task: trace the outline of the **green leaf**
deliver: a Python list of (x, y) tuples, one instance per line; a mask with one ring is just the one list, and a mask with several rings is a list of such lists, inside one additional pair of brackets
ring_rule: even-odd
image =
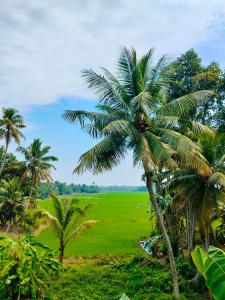
[(7, 275), (9, 271), (13, 266), (17, 264), (17, 262), (15, 261), (11, 261), (7, 263), (4, 267), (0, 274), (0, 278), (2, 278), (6, 275)]
[(208, 255), (203, 249), (198, 246), (196, 246), (196, 248), (192, 251), (191, 255), (194, 262), (199, 272), (204, 276), (205, 272), (204, 262)]
[(218, 248), (211, 246), (210, 245), (208, 253), (208, 257), (205, 262), (205, 274), (206, 284), (211, 291), (212, 295), (218, 300), (224, 300), (225, 296), (225, 252)]
[(225, 252), (218, 248), (211, 246), (210, 245), (208, 253), (204, 251), (204, 250), (197, 246), (193, 252), (192, 250), (192, 257), (195, 264), (199, 272), (204, 276), (207, 286), (210, 290), (213, 296), (217, 300), (224, 300), (225, 290)]

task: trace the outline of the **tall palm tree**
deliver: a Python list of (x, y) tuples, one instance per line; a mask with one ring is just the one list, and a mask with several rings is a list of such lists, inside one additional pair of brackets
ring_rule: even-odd
[(90, 228), (99, 221), (93, 220), (83, 221), (80, 225), (79, 221), (81, 217), (85, 215), (86, 211), (89, 209), (90, 205), (86, 205), (83, 209), (76, 206), (78, 201), (75, 199), (70, 200), (65, 198), (61, 199), (55, 195), (51, 193), (51, 198), (53, 202), (54, 210), (54, 214), (48, 213), (50, 212), (45, 212), (45, 215), (50, 219), (59, 240), (59, 262), (62, 263), (64, 258), (64, 253), (66, 245), (79, 234), (83, 231)]
[(214, 136), (210, 135), (204, 135), (200, 136), (199, 141), (202, 151), (208, 162), (210, 167), (210, 173), (207, 175), (200, 174), (194, 170), (186, 169), (188, 168), (179, 169), (172, 173), (172, 177), (168, 184), (169, 189), (176, 192), (175, 193), (173, 200), (176, 204), (180, 203), (180, 207), (184, 207), (186, 214), (186, 228), (187, 246), (190, 253), (194, 247), (194, 236), (197, 222), (200, 235), (202, 238), (203, 245), (207, 252), (209, 243), (209, 233), (213, 221), (218, 215), (219, 209), (224, 202), (225, 196), (225, 139), (224, 135), (217, 132)]
[[(104, 75), (99, 75), (92, 70), (84, 70), (83, 75), (87, 82), (89, 87), (93, 89), (101, 100), (97, 106), (98, 112), (76, 111), (68, 111), (64, 112), (64, 118), (71, 123), (78, 122), (82, 128), (95, 138), (103, 138), (96, 145), (81, 156), (78, 166), (74, 170), (77, 174), (89, 170), (98, 173), (111, 169), (119, 163), (125, 156), (128, 150), (133, 150), (133, 157), (134, 165), (141, 164), (144, 170), (148, 192), (164, 238), (167, 243), (173, 281), (173, 290), (175, 298), (179, 299), (179, 285), (174, 256), (169, 237), (153, 189), (153, 171), (159, 167), (164, 166), (176, 168), (179, 161), (187, 163), (193, 168), (197, 168), (202, 173), (208, 173), (209, 169), (201, 154), (198, 146), (189, 139), (170, 127), (175, 122), (179, 123), (179, 119), (183, 117), (201, 101), (210, 95), (210, 91), (199, 91), (179, 98), (169, 103), (166, 100), (166, 92), (171, 75), (164, 69), (168, 62), (164, 55), (154, 66), (152, 62), (152, 49), (138, 60), (135, 49), (130, 50), (124, 48), (118, 61), (118, 78), (107, 70), (103, 69)], [(194, 128), (198, 129), (197, 125), (193, 124)]]
[(57, 157), (47, 155), (51, 147), (49, 146), (42, 146), (42, 142), (38, 139), (34, 139), (30, 146), (26, 148), (21, 146), (20, 146), (16, 149), (23, 154), (25, 158), (24, 165), (24, 169), (22, 177), (22, 181), (28, 178), (29, 179), (31, 180), (30, 191), (29, 197), (30, 196), (32, 196), (34, 188), (39, 184), (41, 180), (46, 180), (44, 181), (50, 182), (52, 181), (51, 174), (51, 169), (55, 168), (53, 164), (50, 162), (58, 161)]
[(12, 140), (13, 140), (18, 144), (20, 144), (20, 139), (24, 137), (20, 130), (24, 128), (25, 127), (23, 117), (19, 115), (17, 110), (13, 108), (3, 108), (2, 111), (2, 117), (0, 120), (0, 135), (5, 141), (5, 149), (2, 161), (0, 167), (0, 176), (5, 166), (5, 164), (7, 155), (8, 147), (11, 141)]

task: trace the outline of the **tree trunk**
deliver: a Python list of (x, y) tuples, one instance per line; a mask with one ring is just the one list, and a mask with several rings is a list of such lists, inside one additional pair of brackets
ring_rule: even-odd
[(33, 192), (34, 188), (34, 180), (32, 177), (30, 189), (29, 197), (32, 197)]
[(62, 242), (60, 245), (59, 253), (60, 252), (59, 257), (59, 261), (62, 265), (64, 257), (64, 252), (65, 246)]
[(1, 175), (5, 165), (7, 154), (7, 152), (9, 144), (10, 143), (6, 142), (6, 145), (4, 154), (2, 162), (0, 166), (0, 175)]
[(195, 230), (196, 216), (195, 212), (194, 212), (192, 207), (192, 203), (188, 202), (188, 203), (186, 207), (186, 233), (187, 247), (189, 254), (189, 256), (194, 247), (194, 238)]
[(150, 200), (154, 208), (155, 213), (157, 217), (158, 223), (160, 227), (163, 237), (165, 240), (167, 244), (169, 257), (172, 276), (173, 284), (173, 293), (174, 297), (176, 300), (180, 298), (179, 293), (178, 275), (177, 273), (175, 260), (169, 236), (165, 227), (163, 217), (155, 197), (153, 189), (152, 174), (150, 169), (147, 164), (143, 161), (143, 166), (145, 171), (147, 188), (150, 196)]

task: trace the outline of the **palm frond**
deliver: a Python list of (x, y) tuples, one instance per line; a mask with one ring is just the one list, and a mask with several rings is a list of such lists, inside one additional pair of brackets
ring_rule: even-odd
[(183, 117), (187, 116), (188, 113), (199, 104), (207, 100), (210, 96), (214, 95), (212, 94), (214, 93), (208, 90), (200, 90), (202, 91), (193, 92), (189, 94), (183, 96), (172, 101), (157, 109), (157, 114), (163, 116), (163, 115), (168, 116), (172, 116)]
[(131, 137), (132, 139), (136, 139), (138, 134), (137, 130), (129, 121), (125, 120), (117, 120), (108, 124), (101, 132), (108, 133), (121, 136), (125, 139), (127, 137)]
[(215, 131), (207, 126), (195, 121), (191, 121), (191, 129), (194, 133), (198, 135), (201, 134), (208, 135), (212, 137), (215, 137)]
[(151, 114), (150, 113), (152, 108), (152, 101), (154, 100), (151, 96), (149, 92), (145, 91), (144, 91), (140, 93), (132, 99), (132, 108), (134, 113), (143, 113), (147, 116)]
[(131, 51), (130, 51), (124, 47), (124, 48), (121, 53), (120, 57), (118, 61), (118, 65), (119, 77), (121, 82), (126, 89), (128, 97), (134, 97), (136, 94), (136, 92), (134, 80), (135, 67), (134, 63), (135, 59), (134, 60), (135, 54)]
[(221, 172), (217, 171), (213, 173), (209, 178), (209, 183), (212, 184), (218, 185), (223, 187), (224, 189), (225, 187), (225, 174)]
[(100, 142), (81, 156), (78, 164), (74, 171), (74, 173), (82, 174), (86, 170), (92, 171), (97, 174), (102, 172), (106, 170), (110, 170), (119, 163), (121, 159), (123, 159), (126, 152), (125, 143), (124, 139), (123, 139), (114, 135), (110, 135), (105, 138)]
[(66, 235), (65, 240), (65, 245), (71, 240), (77, 236), (78, 235), (82, 233), (83, 231), (88, 230), (100, 222), (97, 220), (87, 220), (89, 221), (85, 221), (80, 225), (73, 230), (68, 232)]
[(145, 135), (147, 142), (148, 140), (149, 147), (150, 149), (156, 165), (165, 166), (169, 167), (173, 169), (178, 166), (177, 165), (177, 164), (172, 157), (175, 153), (175, 152), (169, 145), (162, 142), (159, 137), (155, 135), (149, 131), (149, 132), (144, 133), (144, 137)]

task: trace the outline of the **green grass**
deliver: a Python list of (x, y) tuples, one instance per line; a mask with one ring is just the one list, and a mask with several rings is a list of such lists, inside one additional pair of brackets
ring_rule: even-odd
[[(85, 218), (86, 219), (98, 220), (101, 222), (83, 233), (70, 243), (68, 245), (65, 252), (65, 257), (76, 257), (80, 256), (85, 257), (108, 255), (141, 254), (142, 252), (138, 245), (138, 241), (142, 238), (148, 236), (153, 228), (153, 224), (149, 221), (149, 214), (147, 213), (148, 203), (148, 197), (147, 193), (109, 193), (105, 194), (80, 194), (76, 196), (80, 201), (78, 205), (83, 206), (88, 203), (92, 203), (93, 205)], [(41, 232), (37, 239), (52, 248), (58, 250), (58, 243), (53, 229), (50, 227)], [(44, 200), (40, 202), (40, 206), (52, 212), (52, 205), (51, 200)]]
[[(164, 260), (159, 260), (145, 256), (134, 257), (128, 256), (121, 258), (109, 257), (84, 261), (79, 265), (66, 266), (59, 276), (50, 281), (50, 292), (54, 295), (54, 299), (59, 300), (100, 300), (117, 300), (121, 298), (122, 293), (126, 293), (132, 300), (172, 300), (172, 287), (171, 276), (169, 266)], [(203, 300), (207, 299), (204, 289), (198, 288), (199, 292), (198, 294), (188, 282), (187, 279), (195, 273), (190, 274), (189, 266), (184, 261), (177, 266), (182, 270), (182, 277), (180, 280), (180, 290), (182, 294), (181, 300)]]

